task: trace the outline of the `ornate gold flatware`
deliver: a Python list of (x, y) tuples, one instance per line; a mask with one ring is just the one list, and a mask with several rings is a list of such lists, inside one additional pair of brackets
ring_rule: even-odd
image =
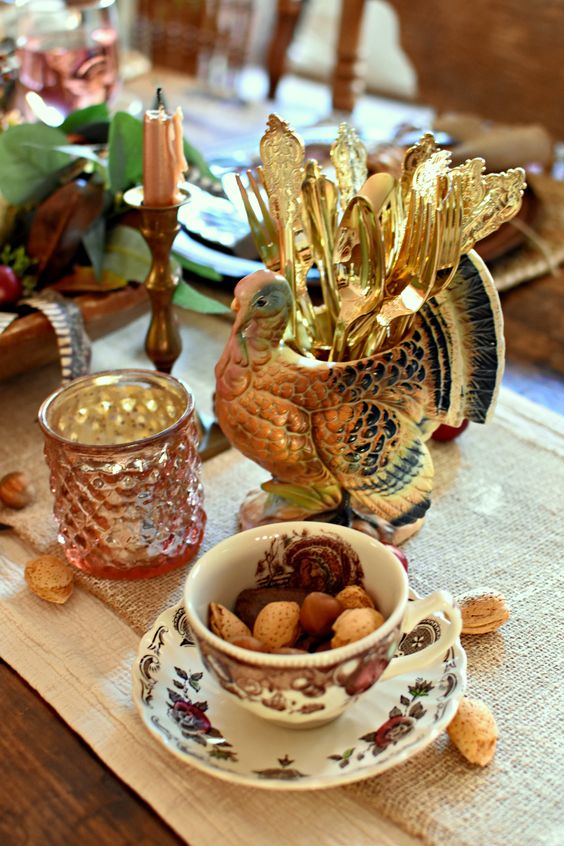
[[(438, 424), (460, 425), (463, 418), (485, 423), (493, 409), (503, 364), (502, 316), (495, 286), (481, 260), (471, 250), (472, 244), (518, 212), (524, 185), (523, 170), (484, 175), (484, 161), (477, 158), (452, 169), (448, 152), (438, 150), (430, 133), (407, 151), (399, 181), (385, 174), (366, 178), (366, 153), (354, 130), (342, 124), (331, 152), (338, 189), (313, 159), (304, 166), (302, 143), (286, 123), (272, 115), (261, 145), (264, 167), (262, 183), (268, 197), (268, 210), (259, 185), (250, 174), (246, 202), (251, 228), (266, 266), (284, 275), (261, 271), (242, 280), (235, 290), (237, 313), (232, 333), (216, 369), (218, 419), (233, 444), (269, 471), (273, 477), (245, 501), (240, 513), (242, 525), (313, 516), (341, 520), (359, 514), (382, 535), (400, 537), (415, 530), (429, 505), (432, 485), (432, 462), (424, 443)], [(313, 262), (320, 272), (323, 304), (311, 307), (305, 276)]]

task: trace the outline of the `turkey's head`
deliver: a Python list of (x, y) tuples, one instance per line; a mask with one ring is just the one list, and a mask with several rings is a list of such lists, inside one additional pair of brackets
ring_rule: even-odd
[(292, 301), (291, 289), (286, 279), (267, 270), (260, 270), (242, 279), (235, 287), (234, 298), (231, 307), (236, 313), (233, 333), (241, 336), (247, 341), (259, 346), (266, 344), (270, 347), (277, 346), (283, 335), (290, 316)]

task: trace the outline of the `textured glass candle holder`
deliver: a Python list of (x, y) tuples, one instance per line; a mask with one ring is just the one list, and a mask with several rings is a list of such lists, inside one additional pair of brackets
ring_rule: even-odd
[(50, 470), (51, 488), (55, 498), (54, 513), (59, 526), (59, 539), (70, 562), (79, 569), (99, 577), (133, 579), (155, 576), (186, 564), (197, 553), (203, 537), (205, 521), (193, 397), (186, 386), (175, 378), (157, 372), (141, 370), (116, 370), (83, 377), (60, 389), (44, 401), (39, 412), (39, 422), (45, 436), (45, 457)]

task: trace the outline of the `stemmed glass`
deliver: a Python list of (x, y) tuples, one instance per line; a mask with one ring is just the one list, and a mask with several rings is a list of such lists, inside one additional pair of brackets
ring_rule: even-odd
[(23, 109), (28, 119), (38, 118), (51, 125), (58, 125), (71, 111), (110, 100), (116, 90), (118, 79), (118, 38), (117, 15), (115, 0), (27, 0), (20, 7), (17, 23), (17, 52), (20, 64), (19, 81)]

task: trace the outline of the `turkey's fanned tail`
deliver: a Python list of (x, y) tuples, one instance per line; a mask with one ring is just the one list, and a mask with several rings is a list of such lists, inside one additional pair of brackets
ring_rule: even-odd
[[(504, 353), (503, 320), (497, 292), (492, 278), (480, 257), (474, 252), (462, 259), (455, 278), (447, 289), (424, 305), (420, 311), (416, 325), (418, 330), (429, 338), (428, 349), (435, 349), (435, 402), (438, 410), (448, 412), (443, 419), (448, 425), (458, 426), (466, 418), (479, 423), (487, 422), (493, 413), (503, 371)], [(444, 355), (448, 356), (451, 368), (443, 368)], [(450, 379), (446, 377), (450, 369)]]

